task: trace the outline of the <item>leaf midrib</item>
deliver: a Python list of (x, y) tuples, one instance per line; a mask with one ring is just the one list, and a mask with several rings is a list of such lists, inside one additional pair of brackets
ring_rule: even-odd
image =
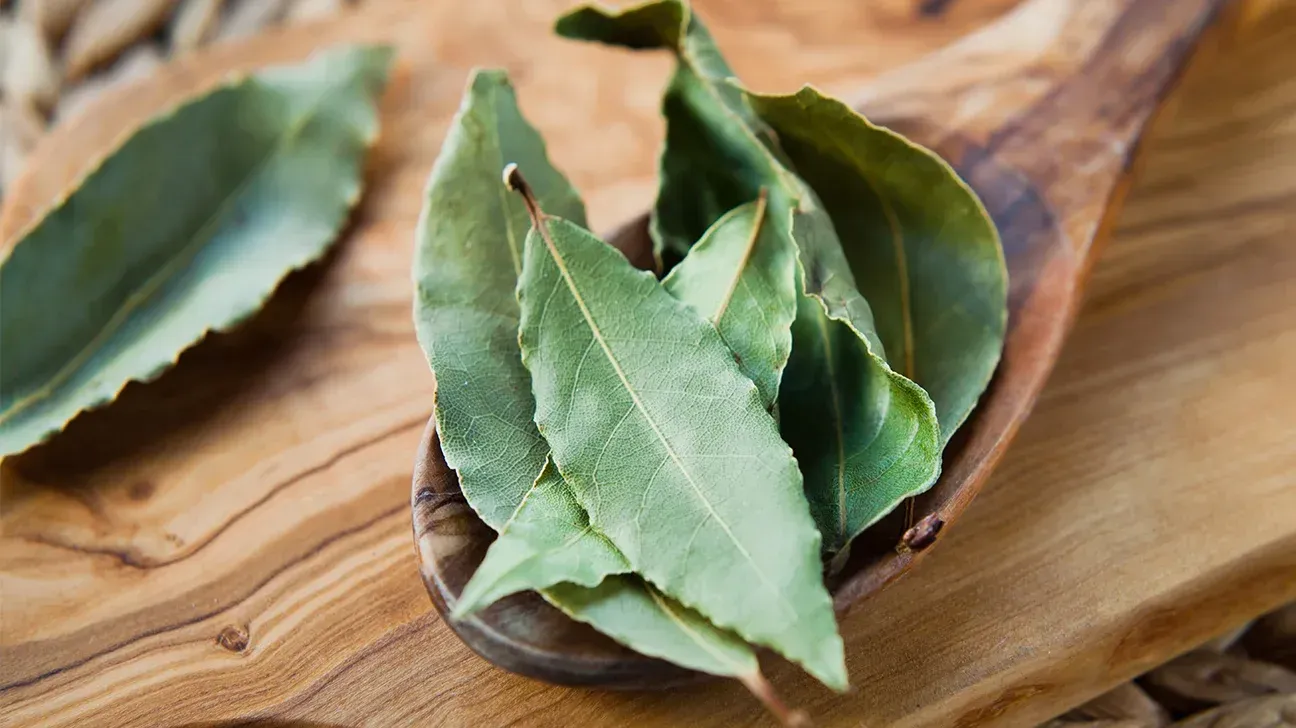
[[(510, 257), (516, 277), (520, 278), (522, 274), (521, 252), (513, 226), (508, 201), (508, 193), (505, 185), (493, 184), (499, 198)], [(492, 86), (490, 90), (490, 115), (497, 122), (489, 126), (494, 133), (494, 147), (498, 161), (497, 167), (503, 170), (505, 163), (503, 152), (503, 145), (499, 122), (498, 98), (499, 86)]]
[(762, 230), (766, 209), (766, 197), (763, 193), (757, 200), (757, 205), (753, 217), (752, 227), (748, 239), (734, 273), (720, 302), (711, 320), (718, 327), (734, 296), (739, 284), (742, 280), (747, 270), (758, 238)]
[(7, 410), (0, 414), (0, 425), (10, 421), (37, 402), (44, 400), (82, 368), (145, 302), (149, 300), (176, 272), (192, 261), (209, 240), (213, 231), (209, 228), (225, 219), (232, 205), (239, 200), (252, 182), (260, 176), (268, 166), (301, 132), (309, 121), (313, 119), (325, 100), (338, 90), (334, 88), (321, 92), (270, 149), (203, 223), (193, 235), (193, 239), (170, 258), (133, 293), (126, 300), (86, 345), (38, 389), (18, 400)]
[(853, 162), (861, 177), (879, 202), (891, 234), (891, 242), (897, 270), (899, 303), (901, 308), (903, 359), (903, 373), (906, 378), (914, 381), (916, 370), (916, 359), (913, 324), (911, 283), (905, 246), (904, 234), (891, 199), (882, 193), (860, 159), (841, 143), (834, 143), (840, 152)]
[(720, 663), (728, 666), (734, 675), (747, 675), (741, 664), (731, 659), (721, 651), (717, 650), (682, 618), (675, 611), (662, 597), (657, 590), (645, 584), (644, 588), (657, 607), (684, 633), (696, 644)]

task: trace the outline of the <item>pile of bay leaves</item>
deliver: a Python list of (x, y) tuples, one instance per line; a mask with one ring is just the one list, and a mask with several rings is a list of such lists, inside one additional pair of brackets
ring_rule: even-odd
[(1006, 324), (1006, 272), (996, 231), (976, 197), (939, 158), (808, 86), (791, 96), (756, 95), (737, 83), (706, 29), (683, 0), (658, 0), (620, 12), (581, 7), (557, 21), (560, 35), (636, 49), (667, 48), (678, 61), (662, 102), (667, 129), (650, 229), (658, 271), (637, 271), (623, 254), (586, 230), (584, 204), (551, 163), (539, 134), (520, 115), (512, 88), (502, 71), (476, 71), (431, 176), (417, 236), (415, 317), (418, 335), (438, 382), (435, 414), (442, 450), (472, 508), (499, 534), (453, 611), (460, 620), (510, 593), (534, 589), (560, 610), (638, 651), (701, 671), (739, 678), (762, 697), (772, 699), (750, 645), (768, 646), (837, 691), (847, 689), (846, 663), (823, 573), (842, 566), (852, 540), (906, 499), (929, 488), (939, 476), (942, 449), (970, 413), (998, 362)]

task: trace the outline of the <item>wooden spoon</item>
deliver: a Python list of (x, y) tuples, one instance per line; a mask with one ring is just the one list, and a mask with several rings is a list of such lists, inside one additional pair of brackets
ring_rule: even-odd
[[(978, 191), (1001, 232), (1010, 274), (1009, 325), (1002, 361), (976, 412), (946, 449), (943, 475), (936, 486), (859, 538), (847, 567), (831, 586), (837, 611), (843, 613), (911, 569), (967, 507), (1027, 416), (1058, 355), (1076, 313), (1086, 277), (1107, 236), (1128, 186), (1138, 141), (1169, 90), (1197, 38), (1223, 3), (1219, 0), (1031, 0), (984, 29), (927, 58), (878, 79), (854, 99), (865, 114), (938, 151)], [(663, 687), (696, 677), (681, 669), (638, 655), (566, 617), (531, 593), (504, 599), (470, 620), (447, 623), (478, 654), (511, 671), (558, 683), (621, 688)], [(494, 536), (466, 504), (429, 423), (417, 458), (412, 499), (414, 530), (424, 581), (443, 617), (480, 562)], [(611, 240), (634, 259), (646, 249), (643, 218), (623, 227)]]

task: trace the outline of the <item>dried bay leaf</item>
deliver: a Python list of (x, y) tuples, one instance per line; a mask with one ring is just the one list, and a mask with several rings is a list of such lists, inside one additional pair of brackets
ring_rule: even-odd
[(217, 38), (226, 39), (248, 37), (263, 30), (281, 19), (288, 8), (288, 0), (230, 0), (230, 4), (226, 5), (217, 33)]
[(792, 350), (791, 326), (796, 314), (797, 287), (795, 249), (780, 239), (780, 234), (767, 217), (767, 197), (763, 193), (757, 201), (738, 207), (720, 218), (662, 282), (669, 293), (689, 304), (714, 324), (737, 360), (739, 367), (756, 385), (765, 406), (770, 409), (775, 404), (781, 376)]
[(1191, 716), (1173, 724), (1172, 728), (1296, 728), (1296, 693), (1244, 699)]
[(715, 149), (710, 144), (726, 142), (710, 133), (717, 113), (733, 114), (764, 143), (773, 147), (771, 133), (737, 90), (717, 82), (734, 75), (705, 26), (692, 14), (687, 3), (676, 0), (649, 2), (617, 12), (594, 6), (579, 7), (559, 18), (554, 28), (559, 35), (634, 49), (673, 49), (679, 60), (664, 94), (663, 113), (667, 120), (665, 147), (659, 162), (661, 190), (649, 224), (657, 255), (683, 256), (713, 222), (732, 209), (755, 198), (755, 190), (744, 182), (742, 171), (705, 162), (717, 160), (742, 167), (746, 156), (741, 150), (728, 154), (728, 145)]
[[(688, 303), (715, 324), (747, 376), (757, 382), (765, 407), (772, 407), (778, 387), (778, 379), (791, 348), (790, 324), (795, 314), (794, 305), (780, 311), (771, 289), (787, 289), (789, 302), (795, 301), (795, 257), (770, 234), (763, 197), (722, 217), (663, 284), (672, 295)], [(595, 587), (598, 582), (590, 565), (598, 563), (607, 575), (631, 570), (624, 557), (589, 522), (588, 515), (548, 466), (501, 532), (462, 595), (455, 613), (463, 616), (509, 594), (530, 589), (540, 590), (565, 581)], [(608, 548), (615, 552), (615, 558), (606, 554)], [(731, 307), (737, 314), (724, 316)]]
[[(537, 588), (553, 578), (501, 585), (493, 583), (513, 564), (583, 529), (589, 518), (563, 481), (538, 479), (550, 449), (535, 427), (530, 375), (522, 365), (517, 333), (520, 313), (515, 293), (529, 221), (523, 202), (503, 188), (499, 175), (507, 159), (528, 165), (536, 192), (544, 204), (577, 220), (585, 218), (583, 204), (567, 180), (549, 163), (541, 136), (521, 117), (511, 85), (502, 71), (477, 71), (472, 78), (430, 178), (417, 234), (414, 271), (416, 331), (438, 381), (434, 413), (446, 462), (457, 471), (463, 493), (485, 522), (501, 533), (465, 592), (466, 606), (455, 605), (462, 617), (512, 588)], [(763, 684), (754, 654), (740, 639), (681, 607), (632, 576), (608, 576), (591, 588), (562, 583), (540, 590), (542, 597), (574, 619), (585, 622), (636, 651), (704, 672), (739, 678), (749, 685)], [(595, 555), (561, 562), (584, 570), (581, 558), (613, 565), (609, 572), (623, 569), (607, 552), (607, 543), (592, 530), (566, 547), (573, 554), (590, 548)], [(523, 499), (533, 487), (545, 487), (542, 498)]]
[[(729, 207), (751, 201), (763, 187), (769, 190), (769, 215), (789, 246), (797, 250), (799, 288), (790, 357), (778, 396), (781, 430), (803, 471), (807, 497), (826, 552), (844, 558), (849, 541), (908, 497), (929, 488), (939, 475), (941, 438), (934, 408), (925, 391), (890, 368), (867, 301), (859, 292), (832, 223), (814, 192), (792, 172), (767, 125), (757, 117), (742, 88), (733, 83), (706, 29), (681, 0), (658, 0), (618, 13), (583, 7), (558, 20), (559, 34), (638, 48), (664, 48), (675, 52), (679, 66), (666, 91), (667, 142), (662, 154), (663, 181), (654, 213), (662, 231), (674, 231), (677, 242), (702, 233)], [(698, 188), (684, 180), (693, 169)], [(664, 245), (671, 250), (671, 236), (663, 236)]]
[(157, 29), (167, 18), (177, 0), (95, 0), (92, 4), (77, 15), (68, 33), (65, 50), (65, 75), (70, 80), (78, 80), (96, 66), (113, 58), (128, 46)]
[(77, 15), (88, 2), (88, 0), (19, 0), (18, 16), (33, 22), (42, 32), (48, 42), (54, 44), (62, 37)]
[(213, 330), (227, 329), (256, 311), (287, 273), (318, 258), (332, 242), (360, 193), (362, 156), (379, 131), (375, 101), (384, 84), (392, 53), (384, 47), (355, 47), (322, 54), (299, 66), (273, 69), (227, 83), (140, 128), (54, 207), (26, 229), (0, 266), (0, 455), (22, 451), (55, 433), (78, 412), (110, 402), (127, 382), (153, 379), (175, 361), (177, 354)]
[(173, 53), (181, 53), (193, 50), (205, 44), (212, 36), (224, 0), (183, 0), (183, 4), (174, 13), (170, 27), (169, 40)]
[(57, 94), (60, 81), (46, 39), (33, 23), (20, 19), (16, 22), (8, 23), (0, 19), (0, 43), (4, 56), (3, 73), (0, 77), (0, 95), (10, 102), (25, 104), (33, 108), (48, 108)]
[(542, 204), (571, 219), (584, 222), (584, 206), (573, 186), (550, 164), (542, 139), (520, 114), (511, 84), (502, 71), (487, 70), (475, 72), (430, 177), (416, 239), (414, 270), (416, 331), (438, 383), (434, 414), (446, 463), (457, 472), (464, 496), (486, 524), (499, 531), (517, 509), (544, 466), (549, 449), (535, 425), (530, 373), (523, 366), (517, 340), (520, 313), (515, 292), (522, 265), (522, 244), (531, 225), (524, 204), (501, 185), (499, 174), (508, 161), (528, 165)]
[(798, 175), (814, 189), (831, 218), (860, 291), (869, 303), (881, 342), (892, 368), (918, 384), (932, 397), (945, 442), (966, 419), (997, 367), (1007, 324), (1007, 271), (996, 229), (978, 198), (946, 163), (931, 152), (886, 129), (875, 126), (841, 102), (806, 87), (793, 96), (750, 96), (751, 104), (777, 135), (782, 149), (794, 165)]
[(851, 283), (833, 227), (821, 210), (811, 207), (794, 215), (794, 236), (801, 250), (803, 284), (806, 294), (798, 298), (798, 312), (792, 328), (793, 348), (780, 392), (781, 432), (795, 453), (803, 473), (812, 514), (823, 536), (825, 553), (835, 554), (832, 568), (835, 572), (849, 555), (849, 542), (905, 500), (933, 485), (940, 472), (941, 436), (932, 401), (919, 386), (892, 370), (880, 355), (869, 305)]
[(551, 463), (547, 462), (542, 472), (513, 515), (500, 530), (500, 537), (492, 544), (487, 556), (463, 591), (454, 609), (453, 618), (461, 619), (505, 596), (525, 590), (541, 590), (565, 582), (585, 587), (597, 587), (606, 576), (631, 572), (631, 567), (614, 545), (592, 527), (587, 513), (570, 495), (567, 484)]
[[(847, 685), (842, 644), (818, 561), (820, 539), (807, 510), (797, 466), (751, 381), (742, 374), (715, 328), (688, 305), (673, 298), (649, 272), (635, 270), (621, 254), (571, 221), (546, 215), (532, 202), (533, 227), (527, 238), (518, 293), (522, 313), (519, 340), (536, 399), (535, 421), (551, 447), (551, 456), (596, 529), (604, 533), (651, 584), (747, 640), (776, 649), (831, 687), (842, 691)], [(526, 190), (514, 168), (510, 180), (515, 189)]]

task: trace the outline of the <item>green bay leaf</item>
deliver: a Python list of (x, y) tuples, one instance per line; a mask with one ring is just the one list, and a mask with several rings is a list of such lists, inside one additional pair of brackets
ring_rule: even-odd
[[(827, 554), (842, 554), (851, 540), (903, 500), (932, 486), (940, 472), (940, 430), (933, 405), (925, 391), (889, 367), (869, 302), (861, 295), (833, 223), (815, 192), (799, 177), (745, 91), (735, 83), (700, 20), (679, 0), (659, 0), (618, 13), (586, 8), (573, 11), (558, 26), (569, 36), (642, 48), (663, 47), (676, 52), (678, 66), (664, 97), (668, 141), (662, 153), (663, 180), (653, 217), (665, 240), (694, 240), (731, 208), (750, 201), (766, 188), (773, 229), (796, 254), (799, 291), (794, 299), (779, 302), (796, 309), (791, 357), (782, 379), (778, 404), (782, 436), (791, 445), (805, 477), (805, 490)], [(658, 23), (651, 44), (641, 27), (647, 17)], [(671, 31), (668, 22), (678, 16), (687, 29)], [(637, 29), (616, 31), (620, 23)], [(683, 8), (668, 13), (664, 6)]]
[[(569, 584), (558, 584), (542, 593), (549, 601), (574, 619), (591, 624), (620, 643), (634, 646), (642, 654), (668, 660), (689, 668), (717, 675), (737, 677), (746, 681), (760, 673), (755, 654), (747, 644), (730, 632), (719, 630), (700, 614), (665, 595), (633, 574), (610, 575), (594, 588), (585, 588)], [(678, 658), (688, 656), (684, 663)]]
[(453, 612), (454, 618), (461, 619), (505, 596), (525, 590), (542, 590), (565, 582), (582, 587), (597, 587), (607, 576), (629, 572), (631, 568), (619, 550), (590, 524), (588, 515), (571, 494), (567, 484), (552, 464), (547, 462), (544, 469), (511, 518), (504, 524), (482, 563), (462, 592)]
[(846, 688), (843, 650), (818, 560), (820, 538), (808, 513), (796, 464), (751, 381), (742, 374), (715, 328), (687, 305), (673, 298), (650, 273), (635, 270), (622, 255), (574, 223), (539, 214), (528, 240), (518, 292), (523, 314), (519, 337), (536, 399), (536, 421), (551, 448), (552, 458), (594, 524), (650, 583), (745, 639), (774, 648), (835, 689)]
[(796, 315), (797, 286), (795, 248), (786, 244), (782, 234), (767, 216), (767, 199), (763, 194), (758, 200), (736, 208), (719, 219), (662, 282), (669, 293), (687, 303), (714, 324), (738, 362), (739, 368), (755, 383), (766, 408), (773, 408), (779, 389), (780, 379), (792, 350), (791, 324)]
[(874, 125), (843, 103), (807, 87), (793, 96), (750, 96), (753, 107), (777, 133), (783, 149), (801, 177), (815, 190), (832, 220), (861, 293), (867, 299), (891, 366), (918, 384), (932, 397), (945, 442), (969, 415), (998, 363), (1006, 328), (1007, 273), (996, 229), (978, 198), (942, 159), (891, 131)]
[(375, 102), (384, 85), (393, 53), (384, 47), (354, 47), (321, 54), (300, 65), (273, 69), (235, 79), (155, 119), (133, 133), (60, 202), (26, 230), (0, 265), (0, 455), (21, 451), (55, 434), (79, 412), (111, 402), (129, 381), (150, 381), (175, 362), (179, 353), (213, 331), (227, 330), (259, 309), (287, 273), (319, 258), (331, 244), (361, 192), (363, 153), (379, 132)]
[(508, 161), (527, 165), (533, 172), (535, 191), (546, 206), (581, 222), (585, 207), (571, 184), (550, 164), (541, 137), (520, 114), (512, 87), (503, 71), (483, 70), (474, 72), (430, 177), (416, 236), (414, 320), (419, 341), (437, 378), (435, 417), (446, 463), (458, 473), (464, 497), (486, 523), (498, 531), (514, 512), (542, 470), (549, 450), (533, 421), (534, 406), (529, 374), (521, 363), (517, 334), (520, 314), (514, 291), (521, 268), (523, 245), (530, 223), (524, 204), (500, 184), (499, 172)]
[(752, 183), (759, 175), (744, 173), (744, 167), (752, 161), (743, 144), (715, 131), (731, 114), (770, 148), (775, 150), (772, 133), (752, 109), (740, 91), (722, 82), (734, 74), (703, 23), (693, 14), (688, 4), (679, 0), (656, 0), (615, 12), (595, 6), (581, 6), (559, 18), (554, 29), (561, 36), (636, 49), (666, 49), (675, 52), (679, 61), (663, 96), (663, 114), (666, 119), (666, 138), (659, 162), (660, 192), (649, 226), (658, 255), (683, 256), (718, 218), (733, 208), (756, 198), (758, 190)]
[[(593, 583), (600, 567), (609, 574), (622, 571), (623, 557), (596, 531), (584, 529), (589, 520), (561, 478), (540, 478), (550, 450), (534, 425), (530, 376), (522, 364), (517, 335), (520, 314), (515, 293), (524, 239), (531, 225), (523, 203), (500, 184), (499, 172), (507, 161), (522, 161), (530, 170), (534, 189), (544, 204), (577, 220), (584, 218), (583, 205), (568, 181), (549, 163), (540, 136), (520, 114), (512, 87), (503, 71), (475, 71), (430, 179), (416, 237), (414, 316), (420, 343), (439, 382), (435, 412), (445, 458), (457, 472), (463, 492), (484, 521), (502, 533), (462, 597), (469, 603), (455, 607), (464, 615), (515, 589), (541, 588), (541, 596), (575, 619), (585, 622), (633, 649), (692, 669), (753, 681), (760, 676), (754, 654), (740, 639), (695, 617), (682, 619), (663, 609), (639, 579), (611, 575), (591, 587), (553, 582), (563, 577)], [(525, 562), (556, 541), (563, 543), (578, 534), (555, 567)], [(527, 492), (543, 484), (542, 498), (526, 498)]]

